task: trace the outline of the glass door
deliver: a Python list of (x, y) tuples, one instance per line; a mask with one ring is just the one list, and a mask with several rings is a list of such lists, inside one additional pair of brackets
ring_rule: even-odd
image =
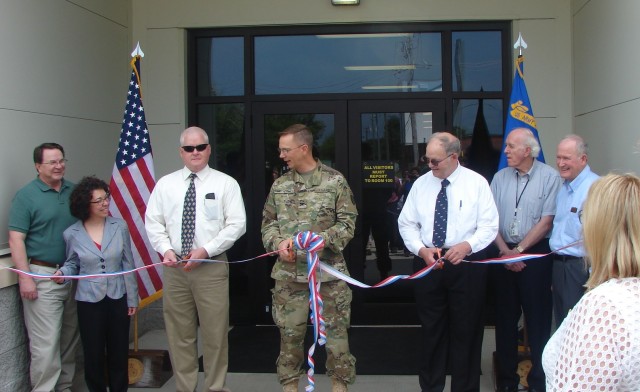
[[(314, 133), (316, 153), (321, 161), (343, 173), (351, 186), (359, 211), (355, 237), (344, 251), (351, 276), (371, 286), (388, 275), (411, 274), (412, 255), (408, 254), (397, 231), (397, 217), (412, 177), (422, 174), (425, 168), (420, 159), (425, 153), (426, 143), (432, 132), (444, 129), (444, 104), (442, 100), (402, 100), (387, 101), (273, 102), (254, 104), (252, 114), (250, 165), (252, 174), (253, 192), (247, 196), (250, 200), (248, 230), (259, 243), (262, 207), (273, 181), (286, 170), (277, 153), (278, 133), (293, 123), (308, 124)], [(353, 288), (352, 325), (413, 325), (418, 323), (410, 281), (401, 281), (387, 287), (376, 289)], [(271, 324), (270, 288), (274, 286), (270, 274), (275, 258), (267, 262), (249, 263), (250, 274), (249, 283), (252, 289), (258, 311), (257, 322)]]
[[(301, 123), (309, 126), (314, 135), (314, 153), (322, 162), (346, 175), (348, 158), (347, 144), (346, 105), (345, 101), (316, 102), (305, 101), (301, 102), (271, 102), (254, 104), (252, 112), (252, 167), (254, 182), (254, 191), (251, 196), (252, 221), (247, 223), (256, 240), (260, 242), (260, 230), (262, 210), (273, 181), (288, 170), (287, 166), (279, 157), (278, 149), (279, 133), (292, 124)], [(276, 260), (274, 256), (266, 263), (251, 263), (254, 286), (254, 293), (259, 304), (259, 321), (272, 324), (270, 309), (271, 295), (269, 290), (273, 287), (274, 283), (270, 276), (271, 269)]]
[[(405, 249), (398, 231), (397, 220), (405, 197), (413, 181), (429, 169), (421, 158), (425, 155), (426, 143), (432, 133), (444, 129), (444, 102), (440, 100), (402, 100), (398, 101), (349, 101), (349, 169), (348, 176), (354, 192), (359, 211), (358, 228), (349, 253), (349, 269), (353, 277), (369, 285), (374, 285), (390, 275), (411, 275), (413, 255)], [(418, 323), (415, 309), (411, 281), (401, 280), (387, 287), (374, 289), (354, 289), (353, 323), (371, 325), (409, 325)]]

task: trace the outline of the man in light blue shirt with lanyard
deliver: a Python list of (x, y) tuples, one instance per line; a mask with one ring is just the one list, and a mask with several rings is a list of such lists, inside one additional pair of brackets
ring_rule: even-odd
[(553, 224), (553, 229), (550, 239), (550, 248), (556, 252), (553, 258), (553, 273), (552, 278), (554, 313), (556, 326), (560, 325), (570, 310), (579, 300), (585, 291), (584, 285), (589, 277), (589, 273), (584, 259), (585, 253), (582, 244), (562, 248), (582, 240), (582, 228), (580, 217), (582, 206), (591, 184), (600, 177), (592, 172), (588, 164), (588, 146), (581, 136), (575, 135), (568, 135), (559, 142), (557, 149), (556, 163), (560, 174), (564, 181), (557, 197), (557, 209)]

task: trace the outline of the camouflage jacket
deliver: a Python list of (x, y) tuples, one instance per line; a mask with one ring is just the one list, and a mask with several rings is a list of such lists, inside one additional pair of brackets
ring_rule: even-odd
[[(341, 173), (319, 162), (317, 167), (307, 182), (297, 172), (291, 171), (276, 180), (272, 186), (264, 207), (262, 222), (262, 239), (266, 251), (275, 251), (281, 241), (293, 238), (298, 232), (311, 231), (323, 237), (326, 245), (319, 255), (321, 261), (332, 266), (342, 272), (348, 274), (346, 263), (342, 252), (344, 248), (353, 237), (357, 213), (353, 195), (347, 181)], [(296, 263), (282, 262), (279, 258), (272, 269), (271, 278), (278, 280), (304, 282), (308, 281), (306, 255), (305, 251), (297, 251)], [(328, 281), (338, 279), (326, 273), (319, 273), (319, 281)]]

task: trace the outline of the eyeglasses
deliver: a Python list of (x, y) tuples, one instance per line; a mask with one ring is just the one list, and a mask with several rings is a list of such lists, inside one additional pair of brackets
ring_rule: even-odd
[(186, 152), (191, 153), (195, 150), (197, 150), (199, 152), (201, 152), (205, 150), (209, 144), (207, 143), (203, 144), (201, 144), (194, 146), (181, 146), (182, 149)]
[(583, 210), (580, 210), (578, 213), (578, 218), (580, 223), (582, 223), (583, 219)]
[(286, 155), (291, 152), (291, 151), (299, 148), (306, 145), (307, 144), (302, 144), (294, 148), (278, 148), (277, 151), (279, 154), (283, 154)]
[(437, 167), (440, 163), (444, 161), (453, 155), (453, 153), (448, 155), (443, 159), (439, 160), (433, 159), (428, 158), (426, 155), (424, 157), (427, 163), (433, 165), (431, 166)]
[(104, 197), (99, 198), (95, 200), (91, 200), (90, 203), (95, 204), (101, 204), (107, 202), (107, 203), (110, 202), (111, 198), (111, 196), (110, 194), (106, 194), (106, 196)]
[(64, 166), (68, 160), (63, 158), (64, 159), (57, 160), (53, 160), (45, 162), (40, 163), (43, 164), (54, 166), (59, 165)]

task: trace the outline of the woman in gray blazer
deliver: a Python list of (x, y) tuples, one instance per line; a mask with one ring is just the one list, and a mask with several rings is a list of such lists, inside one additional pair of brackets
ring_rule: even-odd
[[(130, 316), (135, 315), (138, 304), (138, 294), (136, 278), (133, 274), (111, 277), (100, 277), (79, 279), (76, 294), (79, 328), (84, 352), (86, 384), (91, 391), (107, 392), (107, 385), (110, 392), (128, 390), (128, 357)], [(77, 184), (70, 197), (70, 213), (80, 220), (67, 228), (63, 234), (66, 244), (66, 260), (62, 268), (53, 275), (98, 275), (134, 269), (129, 231), (124, 220), (109, 216), (110, 193), (108, 185), (103, 181), (95, 177), (85, 177)], [(65, 283), (64, 278), (52, 278), (59, 284)], [(106, 357), (107, 380), (105, 380), (105, 351)]]

